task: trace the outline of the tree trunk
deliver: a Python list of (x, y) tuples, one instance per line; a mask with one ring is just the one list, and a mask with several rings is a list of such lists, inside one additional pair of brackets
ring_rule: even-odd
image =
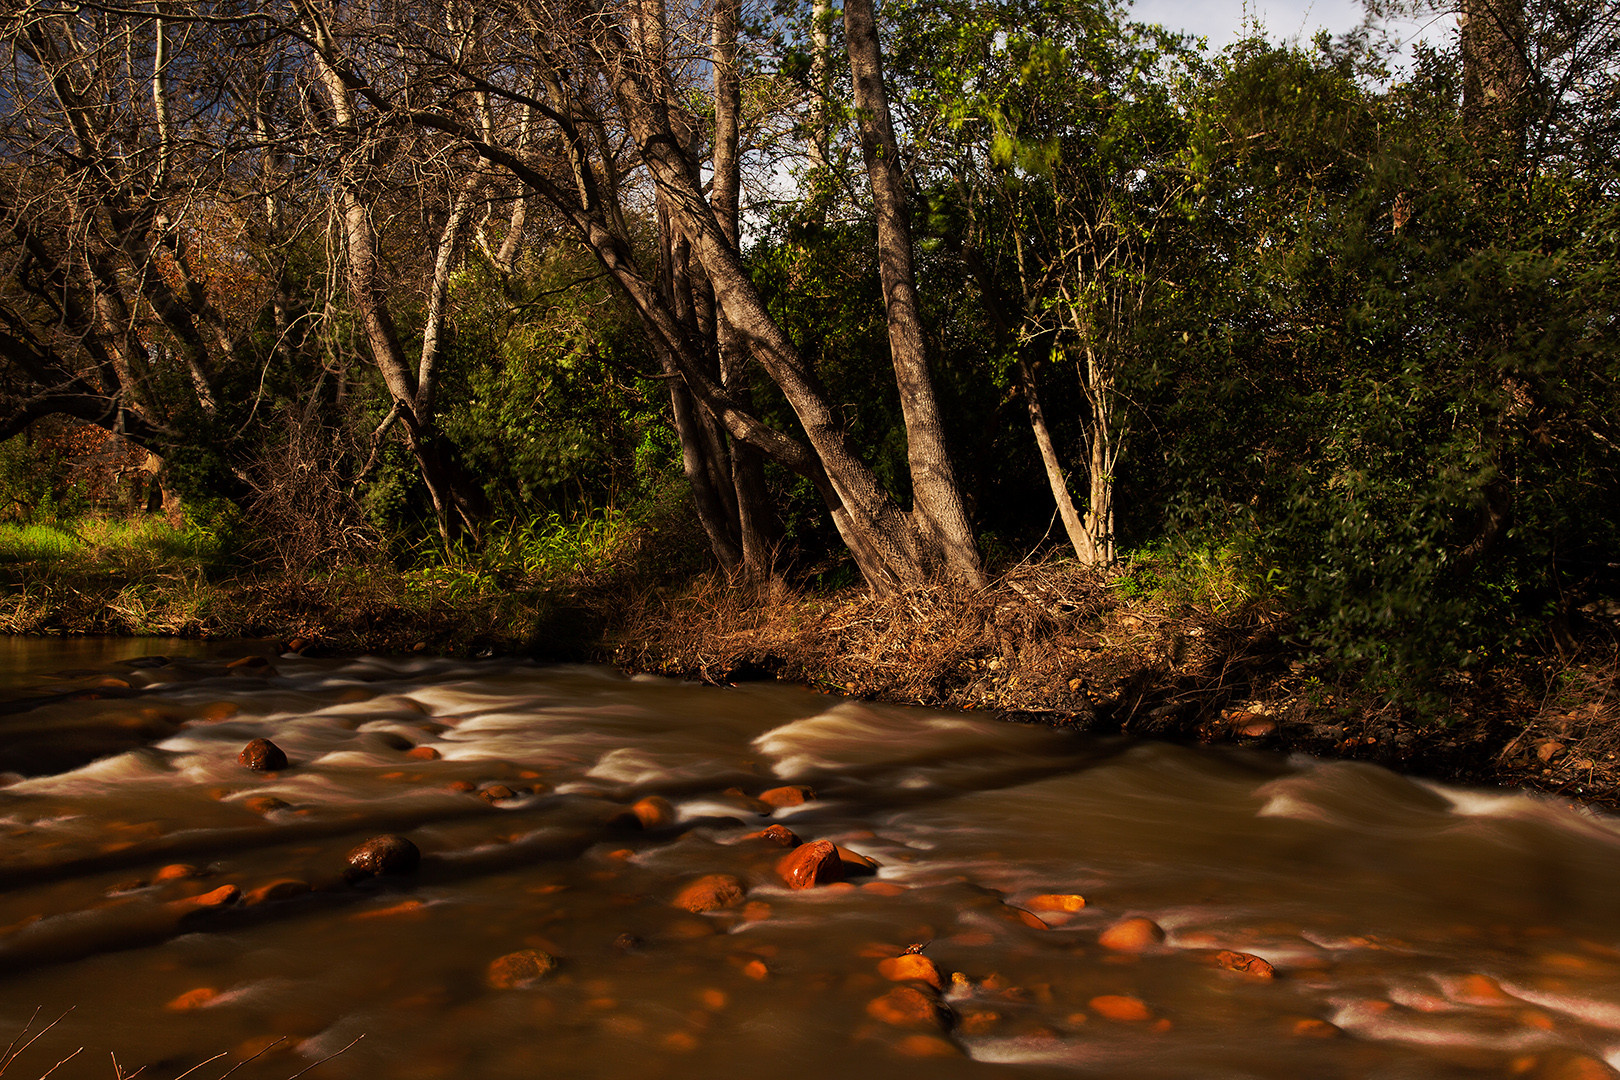
[(846, 34), (863, 151), (874, 196), (880, 268), (892, 358), (907, 438), (908, 460), (913, 490), (913, 516), (932, 559), (942, 560), (949, 575), (962, 584), (979, 588), (986, 580), (949, 455), (926, 354), (914, 275), (909, 213), (897, 144), (891, 124), (872, 0), (846, 0), (844, 7)]

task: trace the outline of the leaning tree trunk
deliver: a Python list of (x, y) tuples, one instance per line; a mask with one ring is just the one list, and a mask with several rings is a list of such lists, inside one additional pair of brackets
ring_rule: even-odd
[(960, 583), (975, 587), (985, 584), (985, 576), (951, 462), (927, 359), (915, 282), (909, 214), (897, 143), (892, 129), (872, 0), (846, 0), (844, 7), (846, 34), (863, 151), (873, 192), (878, 234), (879, 261), (892, 358), (907, 438), (908, 460), (913, 490), (913, 518), (931, 559), (942, 561), (944, 570)]

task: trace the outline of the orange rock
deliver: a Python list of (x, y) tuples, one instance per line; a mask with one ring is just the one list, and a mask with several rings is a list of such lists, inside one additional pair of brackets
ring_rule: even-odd
[(1342, 1030), (1327, 1021), (1317, 1018), (1302, 1018), (1295, 1021), (1291, 1027), (1292, 1033), (1297, 1036), (1316, 1038), (1330, 1038), (1342, 1035)]
[(1274, 968), (1270, 963), (1259, 957), (1251, 954), (1229, 950), (1223, 950), (1211, 956), (1211, 962), (1224, 969), (1244, 974), (1255, 978), (1270, 979), (1274, 976)]
[(509, 800), (516, 797), (516, 793), (509, 787), (503, 784), (491, 784), (479, 790), (478, 794), (485, 802), (494, 803)]
[(705, 1008), (714, 1011), (722, 1010), (727, 1006), (729, 999), (725, 992), (716, 988), (709, 988), (700, 992), (699, 998)]
[(769, 971), (766, 965), (761, 961), (756, 959), (745, 964), (742, 969), (743, 974), (749, 978), (758, 981), (762, 981), (768, 977)]
[[(983, 1036), (991, 1033), (1002, 1020), (1001, 1014), (985, 1009), (965, 1010), (960, 1016), (959, 1027), (962, 1034), (970, 1036)], [(1078, 1014), (1083, 1018), (1085, 1014)]]
[(1029, 898), (1026, 902), (1026, 907), (1033, 912), (1052, 912), (1073, 913), (1085, 908), (1085, 900), (1077, 894), (1041, 894)]
[(209, 892), (175, 902), (179, 905), (189, 908), (209, 908), (226, 906), (235, 902), (241, 897), (241, 891), (236, 885), (224, 885)]
[(822, 840), (800, 845), (777, 863), (776, 871), (792, 889), (805, 889), (842, 880), (842, 865), (836, 846), (831, 841)]
[(696, 1037), (686, 1032), (672, 1032), (664, 1036), (661, 1041), (661, 1045), (667, 1050), (678, 1053), (688, 1053), (697, 1049), (699, 1044)]
[(841, 847), (836, 848), (846, 876), (864, 876), (876, 873), (881, 864), (867, 856)]
[(798, 836), (785, 826), (778, 824), (773, 824), (759, 831), (745, 835), (743, 840), (757, 840), (769, 842), (784, 848), (797, 848), (802, 842)]
[(630, 811), (642, 828), (648, 830), (665, 828), (674, 823), (676, 817), (674, 809), (668, 801), (658, 796), (648, 796), (631, 805)]
[(896, 957), (890, 957), (880, 962), (878, 966), (879, 973), (891, 981), (899, 982), (914, 981), (923, 982), (937, 990), (944, 990), (944, 982), (935, 964), (926, 957), (919, 954), (906, 954)]
[(810, 787), (801, 785), (789, 785), (769, 789), (759, 794), (758, 799), (768, 806), (778, 809), (794, 807), (816, 798), (815, 793)]
[(872, 881), (861, 884), (860, 888), (864, 892), (880, 896), (889, 897), (901, 895), (907, 891), (905, 887), (892, 882), (878, 881)]
[(1152, 1015), (1145, 1003), (1134, 997), (1126, 995), (1101, 995), (1090, 1000), (1088, 1004), (1093, 1011), (1108, 1019), (1125, 1022), (1139, 1022), (1151, 1019)]
[(945, 1039), (938, 1036), (919, 1034), (911, 1034), (900, 1040), (895, 1047), (896, 1051), (904, 1056), (916, 1058), (943, 1057), (959, 1057), (962, 1053), (957, 1047)]
[(866, 1011), (872, 1018), (894, 1026), (944, 1028), (948, 1026), (949, 1014), (942, 1004), (928, 994), (915, 988), (902, 986), (895, 988), (868, 1003)]
[(448, 790), (454, 791), (460, 793), (472, 793), (477, 790), (476, 785), (469, 781), (465, 780), (456, 780), (447, 785)]
[(743, 919), (748, 922), (759, 922), (769, 919), (772, 914), (772, 909), (769, 903), (762, 901), (752, 901), (744, 905), (742, 912)]
[(505, 955), (491, 962), (486, 971), (485, 982), (490, 988), (499, 990), (520, 989), (533, 984), (555, 969), (557, 960), (549, 954), (533, 948)]
[(724, 874), (711, 874), (699, 878), (683, 887), (674, 900), (674, 905), (696, 913), (701, 913), (735, 906), (743, 901), (745, 892), (741, 882), (735, 876)]
[(205, 1006), (219, 996), (219, 991), (210, 987), (199, 987), (181, 994), (167, 1003), (165, 1009), (178, 1012), (191, 1011)]
[(1163, 942), (1165, 937), (1163, 930), (1152, 920), (1142, 917), (1134, 917), (1117, 922), (1103, 931), (1099, 938), (1099, 944), (1108, 949), (1123, 952), (1140, 952)]
[(205, 723), (218, 723), (233, 718), (240, 710), (240, 706), (233, 702), (215, 702), (204, 706), (199, 712), (198, 717), (199, 721)]
[(308, 882), (298, 879), (287, 878), (276, 880), (248, 891), (244, 897), (244, 903), (250, 907), (268, 902), (288, 899), (310, 892), (312, 887)]
[(429, 745), (418, 745), (405, 752), (406, 757), (421, 760), (439, 760), (442, 756), (439, 751)]
[(1256, 738), (1268, 736), (1276, 730), (1276, 723), (1266, 720), (1258, 720), (1246, 724), (1240, 728), (1240, 733), (1246, 737)]
[(202, 876), (200, 870), (192, 864), (168, 864), (156, 872), (152, 880), (157, 883), (166, 882)]
[(1453, 996), (1456, 1000), (1467, 1004), (1496, 1006), (1518, 1004), (1517, 1000), (1505, 992), (1496, 980), (1481, 974), (1470, 974), (1458, 979), (1452, 988)]
[(252, 796), (242, 800), (242, 806), (256, 813), (267, 814), (276, 811), (289, 808), (290, 804), (284, 800), (274, 796), (261, 795)]

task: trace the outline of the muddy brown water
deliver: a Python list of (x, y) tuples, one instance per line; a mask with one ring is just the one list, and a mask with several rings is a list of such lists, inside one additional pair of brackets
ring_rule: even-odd
[[(320, 1078), (1079, 1076), (1133, 1078), (1598, 1078), (1620, 1059), (1620, 830), (1616, 819), (1517, 794), (1450, 789), (1359, 764), (1093, 738), (962, 714), (878, 706), (766, 683), (717, 690), (579, 665), (279, 657), (232, 669), (217, 649), (79, 645), (76, 655), (12, 643), (0, 696), (0, 754), (11, 753), (0, 805), (0, 1040), (73, 1010), (4, 1072), (30, 1080), (83, 1046), (53, 1077), (115, 1077), (114, 1066), (167, 1080), (220, 1053), (194, 1077), (232, 1076), (284, 1079), (348, 1046), (309, 1075)], [(784, 850), (749, 835), (773, 823), (876, 861), (838, 884), (792, 891), (775, 870)], [(408, 836), (423, 854), (413, 875), (347, 882), (345, 854), (383, 832)], [(704, 874), (732, 874), (747, 892), (734, 905), (695, 915), (672, 903), (686, 885)], [(1106, 930), (1133, 916), (1153, 920), (1165, 937), (1136, 950), (1108, 948)], [(252, 738), (271, 738), (292, 760), (279, 774), (252, 773), (236, 757)], [(944, 989), (888, 980), (893, 958), (920, 947)], [(495, 961), (529, 949), (556, 958), (556, 968), (518, 987)], [(777, 810), (751, 798), (780, 785), (809, 785), (815, 799)], [(1269, 980), (1219, 966), (1221, 950), (1259, 956), (1276, 970)], [(647, 828), (625, 810), (648, 795), (668, 802)], [(281, 880), (265, 899), (209, 905), (194, 898), (249, 893)], [(53, 753), (60, 771), (17, 775)]]

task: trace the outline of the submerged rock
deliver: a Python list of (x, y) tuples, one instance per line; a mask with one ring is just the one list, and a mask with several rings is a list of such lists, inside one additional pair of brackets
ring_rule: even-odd
[(368, 840), (350, 851), (347, 857), (348, 869), (346, 875), (351, 881), (374, 876), (408, 874), (416, 870), (420, 862), (420, 851), (414, 843), (404, 837), (393, 834), (386, 834)]
[(758, 840), (768, 842), (784, 848), (797, 848), (802, 842), (798, 836), (785, 826), (778, 824), (773, 824), (761, 830), (745, 835), (743, 840)]
[(1210, 961), (1218, 967), (1260, 979), (1272, 979), (1275, 973), (1274, 967), (1267, 961), (1255, 955), (1231, 950), (1223, 950), (1214, 954)]
[(778, 862), (776, 869), (780, 877), (793, 889), (806, 889), (843, 880), (843, 868), (836, 845), (826, 839), (799, 846)]
[(922, 982), (937, 990), (944, 990), (944, 981), (935, 964), (924, 956), (912, 952), (897, 957), (893, 957), (883, 960), (878, 966), (879, 973), (886, 979), (896, 982)]
[(1104, 948), (1122, 952), (1141, 952), (1163, 942), (1165, 938), (1164, 930), (1151, 920), (1144, 917), (1133, 917), (1117, 922), (1103, 931), (1098, 940)]
[(741, 882), (736, 877), (726, 874), (711, 874), (699, 878), (682, 888), (673, 901), (676, 906), (695, 913), (700, 913), (732, 907), (743, 902), (745, 891)]
[(901, 986), (893, 989), (868, 1003), (866, 1011), (869, 1016), (884, 1023), (901, 1027), (925, 1027), (949, 1029), (952, 1017), (949, 1009), (933, 995), (913, 987)]
[(283, 750), (267, 739), (259, 738), (249, 741), (240, 753), (238, 760), (241, 765), (257, 771), (279, 771), (288, 768), (288, 759)]
[(490, 988), (500, 990), (524, 988), (538, 981), (555, 969), (557, 961), (549, 954), (537, 949), (526, 949), (503, 956), (491, 962), (486, 971), (485, 982)]

